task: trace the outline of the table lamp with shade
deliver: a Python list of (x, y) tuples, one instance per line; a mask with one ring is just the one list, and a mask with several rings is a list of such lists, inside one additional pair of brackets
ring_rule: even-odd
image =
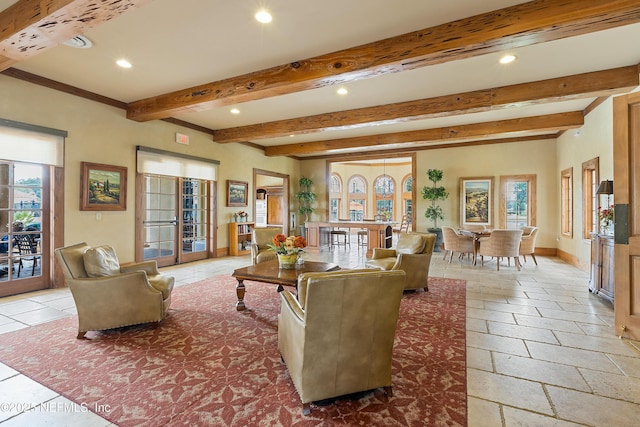
[[(596, 192), (597, 195), (606, 195), (607, 197), (607, 202), (606, 209), (611, 209), (611, 201), (610, 199), (612, 194), (614, 193), (613, 188), (613, 181), (609, 180), (602, 180)], [(609, 226), (613, 223), (609, 222), (608, 224)]]

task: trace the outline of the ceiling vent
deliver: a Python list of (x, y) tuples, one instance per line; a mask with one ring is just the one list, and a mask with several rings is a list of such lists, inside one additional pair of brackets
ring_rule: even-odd
[(92, 41), (87, 38), (83, 36), (76, 36), (64, 42), (63, 43), (63, 44), (70, 47), (84, 49), (91, 48), (93, 45)]

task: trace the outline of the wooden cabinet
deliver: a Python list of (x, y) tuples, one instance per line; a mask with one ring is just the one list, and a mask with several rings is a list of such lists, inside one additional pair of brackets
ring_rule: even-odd
[(614, 240), (613, 236), (603, 235), (592, 233), (591, 242), (591, 274), (589, 288), (591, 292), (607, 299), (612, 302), (614, 298)]
[(252, 233), (255, 223), (253, 222), (231, 222), (229, 225), (229, 255), (233, 256), (242, 255), (250, 253), (250, 248), (252, 237)]

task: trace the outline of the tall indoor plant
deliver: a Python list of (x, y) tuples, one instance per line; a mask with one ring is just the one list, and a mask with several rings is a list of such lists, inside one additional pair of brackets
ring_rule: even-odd
[[(303, 176), (299, 180), (299, 186), (300, 190), (294, 195), (299, 202), (298, 213), (305, 218), (305, 222), (309, 221), (309, 215), (313, 213), (314, 209), (312, 205), (316, 198), (316, 194), (311, 191), (311, 187), (313, 184), (312, 180)], [(300, 225), (301, 235), (306, 236), (305, 228), (303, 223)]]
[(425, 217), (429, 219), (433, 222), (433, 227), (428, 229), (429, 232), (436, 234), (437, 237), (434, 251), (440, 251), (442, 240), (442, 230), (438, 226), (437, 220), (444, 220), (443, 208), (436, 202), (445, 200), (449, 195), (448, 191), (442, 186), (437, 184), (443, 179), (443, 170), (433, 169), (429, 169), (427, 172), (427, 176), (432, 185), (430, 186), (424, 186), (422, 189), (422, 195), (423, 199), (431, 201), (431, 205), (426, 208)]

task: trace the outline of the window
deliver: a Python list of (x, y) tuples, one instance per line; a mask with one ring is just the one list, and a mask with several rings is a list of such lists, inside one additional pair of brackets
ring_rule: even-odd
[(342, 182), (338, 174), (331, 174), (330, 183), (330, 221), (337, 221), (339, 218), (339, 214), (341, 206), (342, 192)]
[(389, 175), (383, 174), (374, 180), (375, 198), (375, 202), (376, 216), (381, 215), (384, 220), (392, 220), (394, 217), (394, 204), (395, 182)]
[(598, 205), (596, 192), (599, 184), (599, 157), (582, 163), (582, 177), (583, 211), (583, 239), (591, 239), (591, 233), (597, 231), (598, 227), (597, 212)]
[(365, 215), (366, 197), (366, 182), (363, 177), (356, 175), (350, 178), (348, 182), (349, 202), (349, 218), (354, 221), (362, 221)]
[(500, 227), (507, 229), (519, 229), (525, 226), (534, 226), (536, 222), (535, 214), (536, 210), (536, 175), (517, 175), (513, 176), (504, 176), (500, 177)]
[(403, 180), (402, 191), (403, 215), (411, 215), (412, 211), (412, 199), (413, 177), (410, 175), (407, 175)]
[(569, 168), (561, 171), (561, 234), (568, 237), (573, 237), (573, 168)]

